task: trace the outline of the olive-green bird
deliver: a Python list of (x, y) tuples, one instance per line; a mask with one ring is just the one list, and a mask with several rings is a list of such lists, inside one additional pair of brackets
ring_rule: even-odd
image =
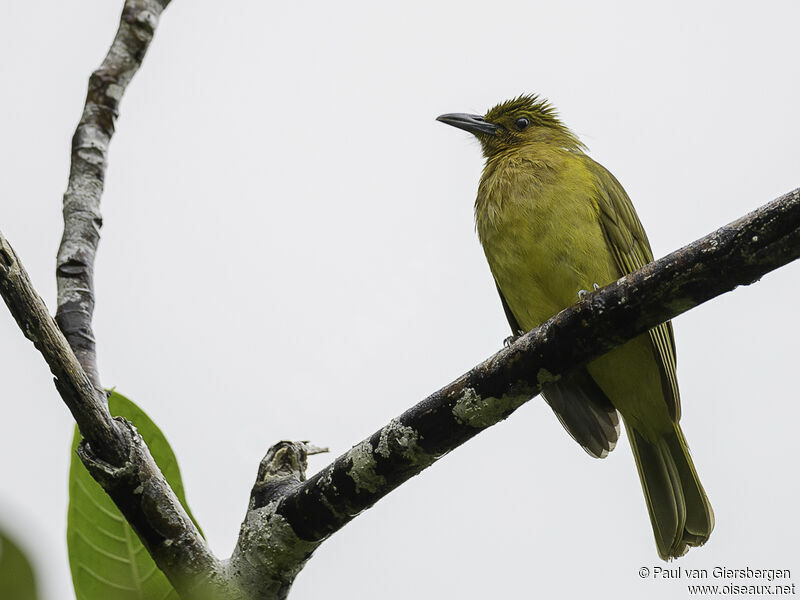
[[(651, 247), (630, 199), (615, 177), (584, 153), (585, 147), (559, 119), (551, 104), (534, 96), (521, 96), (493, 107), (486, 115), (444, 114), (438, 120), (476, 135), (486, 160), (475, 204), (476, 228), (514, 335), (532, 329), (578, 300), (580, 291), (606, 285), (654, 260)], [(674, 339), (671, 323), (666, 322), (544, 388), (543, 395), (571, 436), (592, 456), (603, 458), (615, 447), (619, 433), (619, 413), (625, 423), (653, 527), (659, 556), (664, 559), (682, 556), (690, 547), (705, 544), (714, 526), (713, 512), (694, 467), (681, 428)]]

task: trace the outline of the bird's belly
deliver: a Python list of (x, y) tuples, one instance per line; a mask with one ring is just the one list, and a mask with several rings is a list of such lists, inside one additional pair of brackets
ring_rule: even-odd
[(595, 283), (603, 287), (617, 278), (617, 270), (600, 225), (599, 218), (593, 205), (564, 202), (549, 206), (538, 204), (532, 211), (510, 208), (496, 227), (482, 235), (483, 246), (492, 272), (511, 310), (522, 328), (529, 331), (564, 308), (577, 302), (579, 290), (591, 291)]

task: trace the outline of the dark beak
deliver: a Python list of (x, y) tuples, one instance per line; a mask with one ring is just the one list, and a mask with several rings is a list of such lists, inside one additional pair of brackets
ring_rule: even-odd
[(499, 126), (485, 121), (483, 116), (460, 113), (453, 113), (441, 115), (436, 120), (475, 134), (496, 135)]

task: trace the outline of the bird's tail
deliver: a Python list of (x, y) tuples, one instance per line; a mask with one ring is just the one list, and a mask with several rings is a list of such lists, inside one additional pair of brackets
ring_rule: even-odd
[(681, 556), (687, 552), (690, 546), (700, 546), (707, 541), (714, 527), (714, 517), (712, 508), (700, 482), (691, 459), (685, 439), (679, 425), (675, 423), (673, 432), (659, 438), (656, 443), (652, 443), (632, 426), (627, 426), (630, 442), (642, 485), (660, 557), (665, 560)]

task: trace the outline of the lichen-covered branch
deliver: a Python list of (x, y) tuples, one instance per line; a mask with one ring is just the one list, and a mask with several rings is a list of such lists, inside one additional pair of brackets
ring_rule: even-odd
[(301, 541), (320, 542), (411, 477), (482, 430), (508, 417), (514, 410), (540, 392), (547, 383), (649, 329), (735, 287), (755, 282), (763, 275), (800, 257), (800, 188), (734, 222), (584, 298), (399, 416), (308, 480), (288, 490), (273, 512), (286, 520)]
[(25, 335), (43, 355), (55, 378), (55, 385), (78, 425), (84, 439), (77, 452), (88, 470), (114, 501), (159, 566), (182, 596), (189, 598), (225, 597), (218, 591), (228, 589), (222, 569), (158, 468), (140, 436), (130, 424), (123, 420), (110, 417), (103, 393), (94, 388), (45, 305), (34, 289), (27, 274), (10, 244), (0, 233), (0, 294)]
[(232, 581), (237, 581), (240, 588), (246, 591), (250, 600), (282, 600), (286, 598), (295, 578), (320, 543), (300, 540), (285, 519), (275, 511), (281, 498), (306, 479), (307, 455), (327, 450), (313, 447), (304, 442), (294, 442), (282, 441), (272, 446), (261, 462), (255, 484), (252, 489), (246, 516), (242, 524), (237, 545), (229, 562), (229, 576)]
[(117, 34), (103, 63), (91, 76), (84, 111), (72, 141), (72, 163), (64, 203), (64, 231), (57, 262), (58, 299), (56, 321), (51, 318), (10, 245), (0, 234), (0, 293), (25, 334), (41, 352), (53, 372), (57, 388), (85, 437), (77, 452), (89, 471), (114, 501), (158, 565), (184, 599), (283, 600), (300, 570), (320, 543), (386, 494), (479, 432), (501, 420), (562, 375), (652, 327), (737, 286), (752, 283), (767, 272), (800, 257), (800, 189), (793, 192), (694, 243), (586, 297), (398, 417), (306, 481), (306, 457), (312, 449), (302, 442), (282, 442), (272, 447), (261, 464), (234, 553), (228, 561), (217, 560), (167, 484), (138, 433), (129, 423), (108, 414), (97, 369), (95, 343), (91, 323), (94, 306), (93, 270), (102, 219), (99, 210), (110, 143), (121, 97), (140, 65), (168, 0), (126, 0)]
[(101, 224), (100, 201), (103, 191), (109, 143), (113, 134), (120, 101), (127, 86), (140, 66), (154, 34), (160, 15), (171, 0), (127, 0), (124, 4), (118, 31), (102, 64), (90, 77), (84, 110), (72, 140), (71, 165), (67, 189), (63, 198), (64, 231), (57, 257), (57, 277), (58, 295), (56, 320), (95, 388), (102, 390), (96, 362), (95, 340), (91, 324), (94, 307), (94, 289), (93, 276), (95, 257)]
[(101, 222), (99, 207), (103, 189), (108, 149), (123, 92), (143, 60), (159, 19), (169, 0), (126, 0), (117, 33), (101, 66), (91, 75), (83, 114), (72, 140), (72, 158), (68, 186), (63, 199), (64, 231), (57, 259), (58, 304), (54, 322), (10, 245), (0, 234), (0, 292), (25, 335), (43, 355), (55, 377), (55, 385), (72, 414), (84, 438), (77, 452), (88, 470), (110, 496), (179, 593), (186, 597), (221, 597), (221, 567), (164, 478), (138, 433), (126, 421), (110, 417), (97, 370), (95, 344), (91, 323), (94, 304), (93, 269)]

